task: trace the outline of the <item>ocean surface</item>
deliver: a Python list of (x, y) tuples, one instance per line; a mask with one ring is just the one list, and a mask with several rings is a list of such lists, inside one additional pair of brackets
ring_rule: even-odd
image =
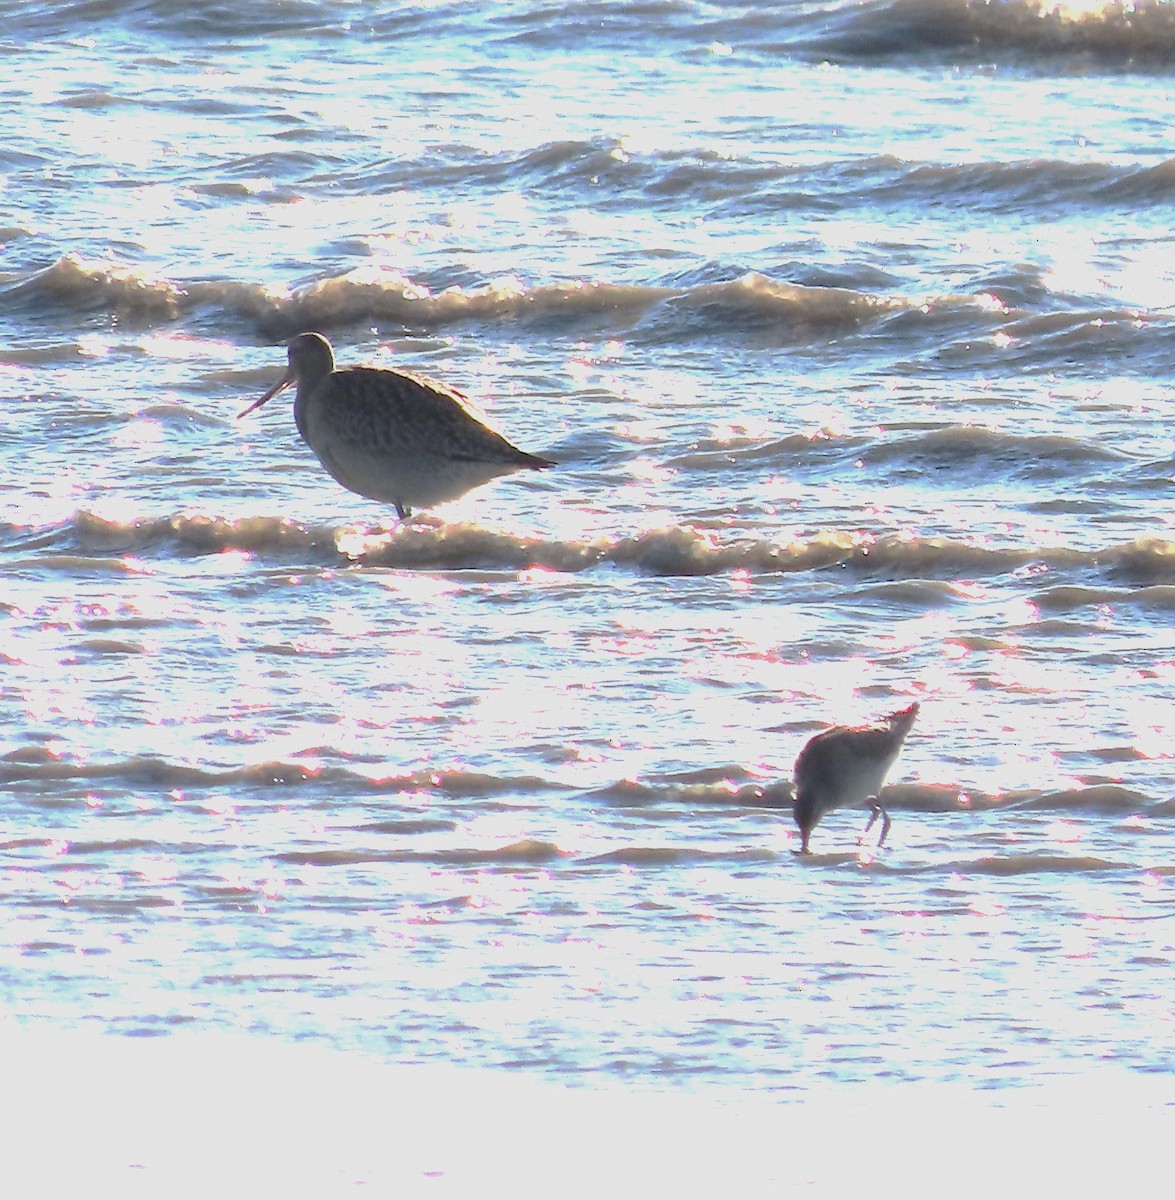
[[(585, 1155), (593, 1180), (626, 1145), (658, 1180), (794, 1181), (831, 1195), (877, 1183), (848, 1176), (840, 1139), (891, 1165), (949, 1113), (1025, 1133), (1058, 1096), (1133, 1133), (1175, 1102), (1175, 149), (1175, 3), (877, 0), (765, 5), (687, 0), (394, 4), (357, 0), (85, 0), (3, 4), (0, 178), (0, 1028), (21, 1096), (77, 1097), (111, 1174), (158, 1191), (187, 1151), (148, 1118), (178, 1101), (189, 1122), (277, 1097), (276, 1130), (341, 1129), (331, 1096), (368, 1097), (343, 1142), (324, 1137), (314, 1196), (386, 1178), (364, 1158), (386, 1131), (451, 1122), (453, 1136), (398, 1162), (391, 1192), (465, 1195), (525, 1164), (536, 1192)], [(339, 362), (422, 371), (466, 392), (508, 437), (559, 466), (495, 483), (410, 522), (337, 486), (298, 437), (287, 397), (236, 420), (285, 370), (285, 339), (310, 328), (330, 336)], [(858, 844), (864, 812), (826, 816), (803, 859), (790, 809), (792, 762), (807, 738), (830, 724), (868, 722), (916, 700), (922, 712), (883, 793), (894, 824), (885, 848)], [(34, 1189), (53, 1180), (59, 1113), (26, 1163)], [(1050, 1125), (1058, 1155), (1083, 1124)]]

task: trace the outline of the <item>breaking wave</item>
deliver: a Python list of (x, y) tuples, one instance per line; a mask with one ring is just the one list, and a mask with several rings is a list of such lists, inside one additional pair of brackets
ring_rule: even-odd
[[(646, 286), (585, 280), (529, 285), (513, 275), (471, 286), (453, 285), (437, 291), (388, 267), (366, 265), (287, 290), (243, 281), (177, 281), (131, 265), (68, 253), (48, 267), (4, 283), (0, 293), (11, 304), (72, 309), (80, 313), (103, 312), (141, 322), (171, 322), (200, 309), (236, 326), (243, 319), (268, 339), (286, 338), (300, 331), (374, 320), (393, 323), (409, 329), (439, 329), (463, 322), (554, 322), (589, 319), (632, 325), (661, 312), (693, 329), (700, 323), (749, 317), (809, 329), (851, 328), (884, 313), (918, 306), (899, 298), (873, 295), (846, 288), (804, 286), (749, 272), (733, 279), (685, 286)], [(952, 297), (943, 301), (983, 309), (983, 301)]]
[[(776, 58), (789, 55), (856, 60), (921, 57), (943, 60), (1011, 61), (1081, 58), (1106, 69), (1168, 63), (1175, 52), (1175, 18), (1162, 0), (1000, 0), (879, 0), (763, 6), (666, 2), (617, 4), (614, 0), (588, 0), (572, 5), (496, 6), (472, 21), (473, 36), (501, 44), (501, 53), (517, 53), (520, 46), (543, 52), (587, 42), (598, 50), (613, 48), (630, 53), (650, 45), (673, 43), (695, 53), (708, 53), (714, 42)], [(196, 5), (176, 0), (137, 0), (135, 4), (43, 3), (14, 9), (12, 34), (29, 38), (88, 34), (96, 11), (106, 20), (173, 38), (217, 42), (262, 36), (314, 46), (343, 35), (353, 25), (335, 7), (309, 0), (291, 10), (285, 5), (237, 11), (232, 5)], [(377, 46), (382, 39), (469, 37), (469, 10), (459, 5), (407, 5), (366, 13), (354, 21)]]
[[(1161, 608), (1170, 603), (1168, 589), (1175, 585), (1175, 542), (1160, 538), (1142, 538), (1094, 549), (1072, 546), (998, 545), (982, 540), (829, 529), (794, 537), (724, 536), (689, 525), (674, 525), (625, 535), (603, 534), (587, 539), (544, 537), (464, 523), (405, 524), (388, 531), (356, 532), (352, 526), (306, 525), (279, 516), (230, 519), (189, 513), (124, 522), (82, 511), (36, 552), (16, 559), (13, 566), (43, 570), (123, 572), (149, 570), (151, 559), (237, 552), (285, 563), (331, 567), (351, 565), (406, 570), (541, 571), (573, 573), (609, 566), (657, 576), (700, 576), (739, 572), (756, 575), (846, 571), (858, 578), (896, 580), (992, 580), (1018, 572), (1053, 573), (1038, 591), (1041, 606), (1056, 609), (1100, 602), (1099, 595)], [(1090, 593), (1058, 590), (1070, 586), (1099, 589)]]
[(999, 4), (981, 0), (890, 0), (886, 3), (838, 5), (828, 14), (822, 26), (797, 30), (796, 42), (809, 52), (852, 59), (905, 58), (915, 55), (940, 59), (961, 59), (1037, 65), (1061, 58), (1082, 58), (1088, 66), (1117, 69), (1134, 64), (1142, 69), (1168, 66), (1175, 56), (1175, 13), (1162, 0), (1098, 0), (1092, 3), (1070, 3), (1065, 0), (1005, 0)]

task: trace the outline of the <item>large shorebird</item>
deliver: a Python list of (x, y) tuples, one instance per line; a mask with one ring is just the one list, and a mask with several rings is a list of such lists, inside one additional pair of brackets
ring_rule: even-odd
[(237, 415), (243, 418), (291, 385), (297, 385), (293, 411), (298, 432), (332, 477), (344, 487), (367, 498), (392, 504), (403, 521), (415, 510), (454, 500), (497, 477), (526, 469), (546, 469), (555, 463), (519, 449), (477, 417), (462, 394), (424, 376), (385, 369), (358, 367), (336, 370), (330, 341), (315, 332), (302, 333), (289, 342), (287, 372), (268, 392)]
[(878, 847), (883, 844), (891, 824), (890, 817), (880, 802), (879, 794), (886, 775), (896, 759), (919, 711), (919, 705), (915, 703), (871, 725), (857, 727), (835, 726), (813, 736), (801, 750), (794, 765), (795, 796), (794, 815), (802, 837), (801, 854), (808, 854), (810, 834), (824, 814), (839, 807), (867, 804), (871, 811), (862, 839), (880, 815), (883, 821)]

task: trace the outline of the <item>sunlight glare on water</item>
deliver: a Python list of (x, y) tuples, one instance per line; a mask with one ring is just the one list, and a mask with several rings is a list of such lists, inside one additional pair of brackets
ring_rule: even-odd
[[(1175, 1057), (1169, 836), (1175, 796), (1171, 363), (1170, 6), (1036, 3), (516, 6), (269, 5), (243, 10), (150, 0), (122, 13), (34, 3), (12, 8), (6, 120), (0, 375), (8, 392), (0, 494), (0, 1034), (9, 1041), (6, 1181), (29, 1196), (139, 1183), (143, 1195), (205, 1194), (236, 1151), (238, 1190), (323, 1196), (383, 1182), (395, 1194), (569, 1185), (588, 1192), (800, 1185), (837, 1196), (875, 1185), (879, 1163), (897, 1164), (908, 1190), (1090, 1182), (1104, 1166), (1119, 1191), (1160, 1151)], [(287, 367), (286, 341), (309, 329), (330, 337), (338, 366), (414, 371), (459, 390), (512, 442), (557, 464), (501, 479), (408, 520), (338, 484), (297, 430), (292, 391), (237, 421)], [(868, 724), (918, 701), (921, 710), (880, 791), (893, 826), (882, 847), (861, 803), (823, 813), (804, 856), (792, 806), (796, 755), (829, 724)]]

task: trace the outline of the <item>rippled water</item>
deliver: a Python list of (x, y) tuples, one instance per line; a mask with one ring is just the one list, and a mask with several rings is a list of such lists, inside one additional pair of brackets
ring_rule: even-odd
[[(812, 1099), (819, 1089), (916, 1083), (998, 1092), (1094, 1077), (1169, 1076), (1175, 1064), (1171, 827), (1175, 814), (1175, 548), (1169, 364), (1173, 356), (1172, 5), (938, 1), (757, 7), (720, 3), (218, 5), (151, 2), (24, 5), (10, 15), (0, 218), (0, 370), (5, 392), (0, 509), (0, 832), (4, 912), (0, 1000), (10, 1025), (313, 1041), (389, 1063), (521, 1071), (557, 1081)], [(282, 340), (307, 327), (329, 334), (340, 361), (422, 370), (466, 391), (515, 442), (559, 461), (556, 471), (498, 482), (409, 525), (334, 484), (298, 438), (286, 403), (234, 420), (284, 369)], [(790, 767), (804, 740), (830, 722), (869, 720), (915, 699), (922, 711), (885, 794), (895, 825), (883, 852), (857, 848), (861, 813), (829, 815), (802, 861), (790, 813)]]

